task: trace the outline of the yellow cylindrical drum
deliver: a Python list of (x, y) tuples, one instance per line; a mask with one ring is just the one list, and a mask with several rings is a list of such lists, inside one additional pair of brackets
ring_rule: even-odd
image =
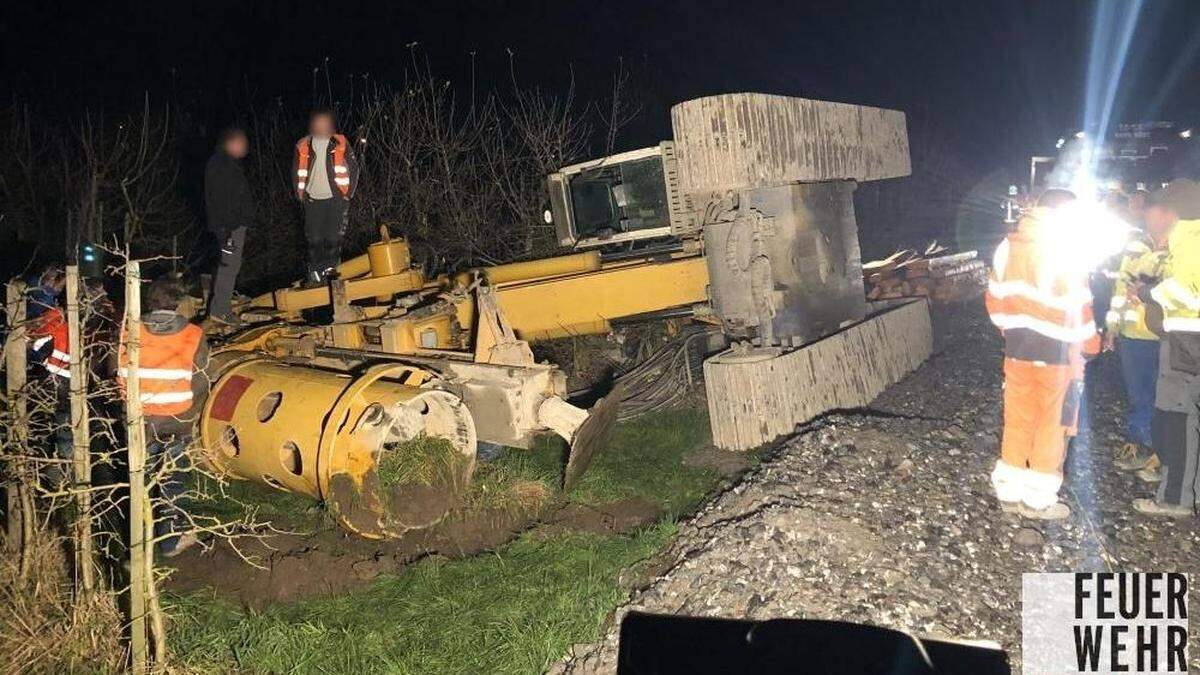
[(424, 436), (448, 439), (459, 460), (454, 463), (455, 481), (467, 481), (473, 470), (476, 438), (472, 416), (459, 398), (444, 391), (420, 388), (403, 383), (418, 372), (408, 366), (391, 364), (374, 367), (359, 376), (284, 363), (267, 358), (253, 357), (231, 364), (215, 383), (201, 418), (201, 436), (209, 461), (218, 472), (292, 492), (298, 492), (323, 500), (346, 527), (371, 538), (397, 536), (410, 529), (429, 526), (443, 518), (448, 507), (439, 513), (427, 508), (410, 508), (407, 503), (409, 486), (384, 486), (376, 473), (380, 463), (405, 442)]

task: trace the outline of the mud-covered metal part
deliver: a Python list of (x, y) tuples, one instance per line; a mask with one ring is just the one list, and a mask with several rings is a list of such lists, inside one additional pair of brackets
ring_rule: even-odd
[[(224, 474), (324, 500), (345, 528), (371, 538), (398, 536), (409, 530), (427, 527), (443, 519), (453, 505), (453, 488), (465, 487), (474, 469), (476, 438), (472, 416), (460, 398), (448, 392), (421, 387), (428, 375), (412, 365), (381, 364), (353, 374), (285, 364), (268, 357), (228, 353), (218, 356), (217, 365), (223, 369), (206, 404), (201, 421), (201, 433), (209, 462)], [(423, 436), (446, 439), (455, 453), (444, 486), (384, 485), (379, 476), (379, 464), (406, 442)]]
[(587, 417), (574, 433), (570, 440), (570, 452), (564, 475), (563, 490), (570, 490), (574, 487), (590, 465), (596, 455), (607, 443), (616, 422), (620, 404), (624, 394), (624, 388), (618, 384), (604, 397), (595, 403), (588, 413)]
[(829, 334), (850, 322), (860, 320), (866, 314), (860, 254), (853, 205), (853, 181), (830, 181), (818, 183), (801, 183), (741, 190), (724, 220), (709, 224), (704, 231), (712, 307), (727, 334), (737, 339), (754, 339), (758, 344), (800, 345)]
[(932, 331), (927, 301), (922, 300), (895, 305), (828, 337), (791, 351), (780, 348), (734, 348), (708, 359), (704, 365), (705, 387), (714, 445), (723, 449), (743, 451), (762, 446), (793, 433), (798, 425), (830, 410), (865, 407), (876, 395), (914, 370), (931, 355)]

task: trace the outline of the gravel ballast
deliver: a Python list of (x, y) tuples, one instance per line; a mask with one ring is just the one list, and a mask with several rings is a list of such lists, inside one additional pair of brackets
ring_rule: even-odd
[(617, 627), (628, 610), (703, 616), (758, 619), (789, 617), (856, 621), (912, 631), (918, 635), (998, 641), (1008, 652), (1015, 672), (1020, 669), (1021, 573), (1045, 571), (1191, 571), (1198, 542), (1198, 520), (1153, 520), (1131, 511), (1132, 498), (1153, 495), (1153, 487), (1113, 467), (1111, 457), (1123, 440), (1124, 396), (1115, 355), (1106, 355), (1089, 367), (1087, 429), (1069, 453), (1065, 497), (1073, 516), (1061, 522), (1032, 521), (999, 511), (987, 478), (997, 456), (1001, 423), (1001, 341), (977, 302), (935, 312), (935, 354), (925, 365), (877, 398), (868, 409), (832, 415), (813, 422), (680, 525), (679, 536), (651, 567), (661, 572), (634, 590), (628, 603), (615, 612), (600, 643), (576, 646), (569, 657), (550, 669), (562, 673), (606, 673), (615, 671)]

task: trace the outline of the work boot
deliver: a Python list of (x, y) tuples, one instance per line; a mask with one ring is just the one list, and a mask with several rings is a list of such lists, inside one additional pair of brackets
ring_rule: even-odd
[(220, 326), (235, 328), (239, 328), (243, 325), (241, 319), (234, 313), (231, 312), (223, 315), (212, 315), (208, 317)]
[(1129, 471), (1135, 471), (1144, 468), (1155, 457), (1152, 451), (1138, 443), (1134, 442), (1126, 442), (1114, 455), (1114, 465), (1122, 470)]
[(1043, 520), (1060, 520), (1068, 518), (1071, 513), (1070, 509), (1064, 502), (1055, 502), (1054, 504), (1042, 509), (1035, 509), (1023, 503), (1019, 504), (1018, 511), (1021, 516), (1032, 519)]
[(1193, 515), (1193, 509), (1185, 506), (1159, 503), (1155, 499), (1145, 498), (1134, 499), (1132, 503), (1134, 510), (1145, 515), (1176, 518), (1189, 517)]
[(1142, 468), (1136, 471), (1135, 475), (1144, 482), (1149, 483), (1156, 483), (1162, 481), (1162, 467), (1157, 455), (1152, 455), (1149, 462)]

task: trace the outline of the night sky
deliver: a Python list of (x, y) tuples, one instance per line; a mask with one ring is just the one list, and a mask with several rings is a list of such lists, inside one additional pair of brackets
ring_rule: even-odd
[[(313, 98), (313, 68), (327, 63), (335, 79), (368, 73), (375, 82), (395, 81), (409, 57), (413, 41), (438, 73), (461, 88), (469, 83), (473, 51), (479, 82), (506, 77), (510, 49), (519, 79), (551, 89), (564, 87), (573, 75), (581, 98), (603, 96), (618, 57), (634, 72), (644, 112), (620, 145), (635, 148), (669, 136), (669, 105), (702, 94), (752, 90), (905, 109), (915, 132), (929, 133), (984, 172), (1046, 150), (1056, 137), (1080, 124), (1096, 3), (1058, 0), (835, 2), (378, 2), (244, 0), (240, 2), (116, 2), (11, 2), (5, 10), (3, 96), (37, 102), (43, 110), (72, 115), (84, 106), (124, 105), (144, 89), (198, 102), (214, 126), (228, 121), (231, 93), (248, 89), (305, 107)], [(1118, 104), (1118, 118), (1195, 120), (1200, 98), (1200, 60), (1197, 53), (1200, 1), (1148, 1), (1133, 36)]]

